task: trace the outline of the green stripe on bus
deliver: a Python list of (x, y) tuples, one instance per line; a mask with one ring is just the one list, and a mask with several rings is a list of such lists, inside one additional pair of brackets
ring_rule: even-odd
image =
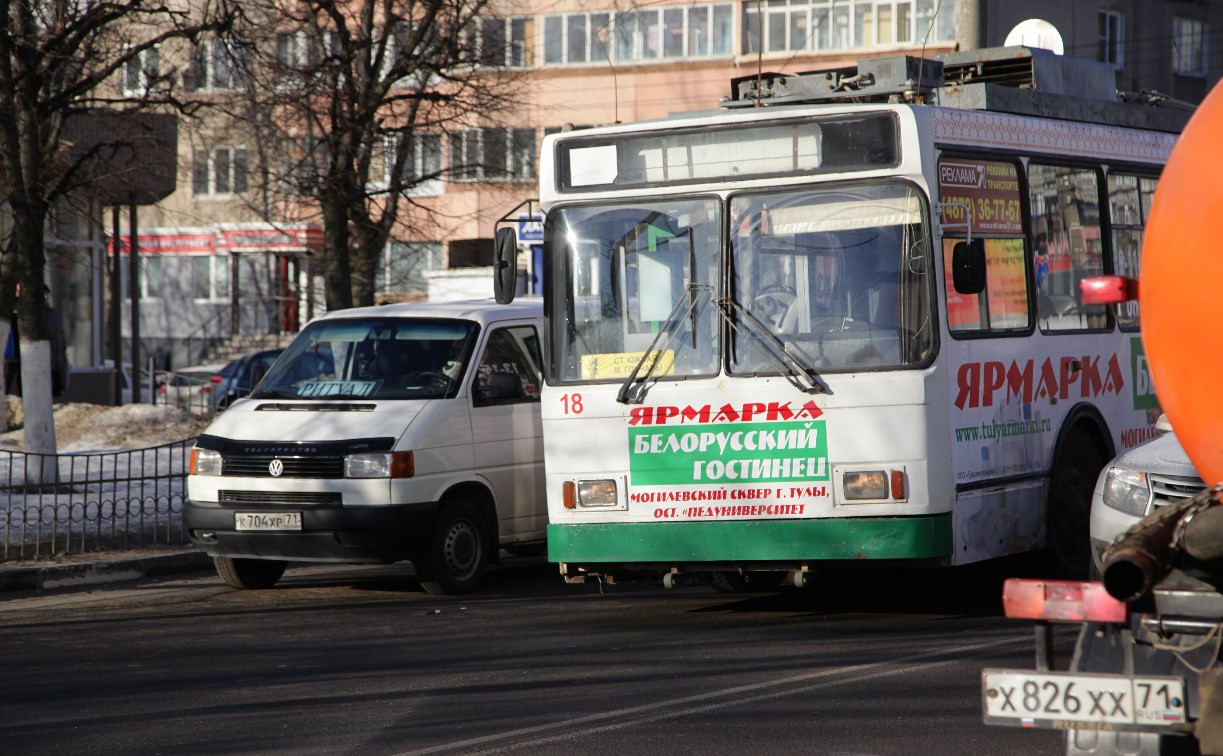
[(785, 560), (907, 559), (950, 556), (952, 552), (951, 514), (918, 517), (649, 523), (619, 523), (547, 526), (549, 561), (579, 564), (590, 563)]

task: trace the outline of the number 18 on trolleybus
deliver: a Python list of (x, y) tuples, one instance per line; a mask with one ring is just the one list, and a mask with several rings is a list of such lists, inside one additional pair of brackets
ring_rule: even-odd
[[(1078, 281), (1103, 274), (1137, 275), (1144, 222), (1159, 175), (1187, 113), (1121, 100), (1108, 67), (1025, 48), (1005, 48), (922, 58), (864, 60), (855, 70), (744, 77), (718, 110), (549, 135), (541, 148), (539, 205), (544, 217), (543, 261), (546, 382), (542, 399), (549, 521), (548, 556), (570, 580), (631, 574), (706, 574), (724, 591), (786, 578), (799, 585), (822, 563), (869, 560), (911, 565), (957, 565), (1043, 548), (1067, 574), (1089, 569), (1088, 512), (1096, 475), (1117, 450), (1150, 438), (1159, 409), (1145, 370), (1137, 310), (1086, 304)], [(513, 298), (518, 248), (511, 227), (497, 232), (496, 288), (501, 302)], [(1046, 81), (1066, 84), (1068, 92), (1041, 90)]]

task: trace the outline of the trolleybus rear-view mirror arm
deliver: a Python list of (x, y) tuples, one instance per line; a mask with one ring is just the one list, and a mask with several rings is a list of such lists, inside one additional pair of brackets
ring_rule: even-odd
[[(674, 339), (677, 326), (687, 314), (693, 313), (693, 323), (699, 296), (711, 293), (711, 287), (706, 284), (690, 283), (686, 289), (684, 294), (678, 299), (672, 311), (617, 393), (617, 402), (624, 404), (639, 404), (643, 402), (647, 385), (662, 360), (662, 351), (658, 349), (659, 342), (666, 335), (668, 346)], [(652, 354), (654, 357), (644, 375), (639, 380), (638, 375)], [(635, 383), (640, 383), (637, 392), (632, 390)], [(688, 306), (681, 316), (681, 310), (686, 302)]]
[[(755, 316), (739, 303), (729, 299), (715, 299), (714, 303), (718, 311), (726, 320), (731, 329), (748, 341), (768, 361), (789, 379), (794, 386), (805, 393), (829, 393), (828, 388), (813, 372), (801, 364), (789, 351), (786, 344), (779, 339)], [(753, 339), (741, 329), (729, 310), (734, 309), (742, 314), (744, 323), (751, 327)], [(756, 339), (762, 339), (768, 342), (781, 357), (771, 353), (757, 344)]]

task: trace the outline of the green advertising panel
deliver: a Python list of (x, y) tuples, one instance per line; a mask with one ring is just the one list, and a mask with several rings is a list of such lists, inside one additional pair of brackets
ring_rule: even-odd
[(631, 479), (634, 485), (684, 485), (753, 483), (765, 481), (814, 481), (830, 479), (824, 421), (805, 421), (734, 424), (709, 424), (667, 428), (663, 427), (629, 428), (628, 436)]

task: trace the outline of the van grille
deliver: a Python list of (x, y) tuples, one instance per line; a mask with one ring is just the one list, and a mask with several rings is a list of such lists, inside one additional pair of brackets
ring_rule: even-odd
[(342, 494), (333, 492), (276, 492), (220, 490), (219, 495), (219, 502), (226, 504), (247, 504), (256, 505), (279, 504), (325, 506), (330, 505), (342, 505)]
[(1158, 474), (1149, 474), (1148, 478), (1152, 493), (1152, 507), (1161, 507), (1173, 504), (1195, 495), (1206, 486), (1200, 478), (1185, 476), (1174, 476)]
[[(344, 477), (344, 458), (339, 456), (281, 457), (259, 455), (223, 455), (222, 476), (340, 479)], [(273, 460), (279, 460), (283, 465), (283, 471), (280, 476), (272, 476), (269, 467)]]

